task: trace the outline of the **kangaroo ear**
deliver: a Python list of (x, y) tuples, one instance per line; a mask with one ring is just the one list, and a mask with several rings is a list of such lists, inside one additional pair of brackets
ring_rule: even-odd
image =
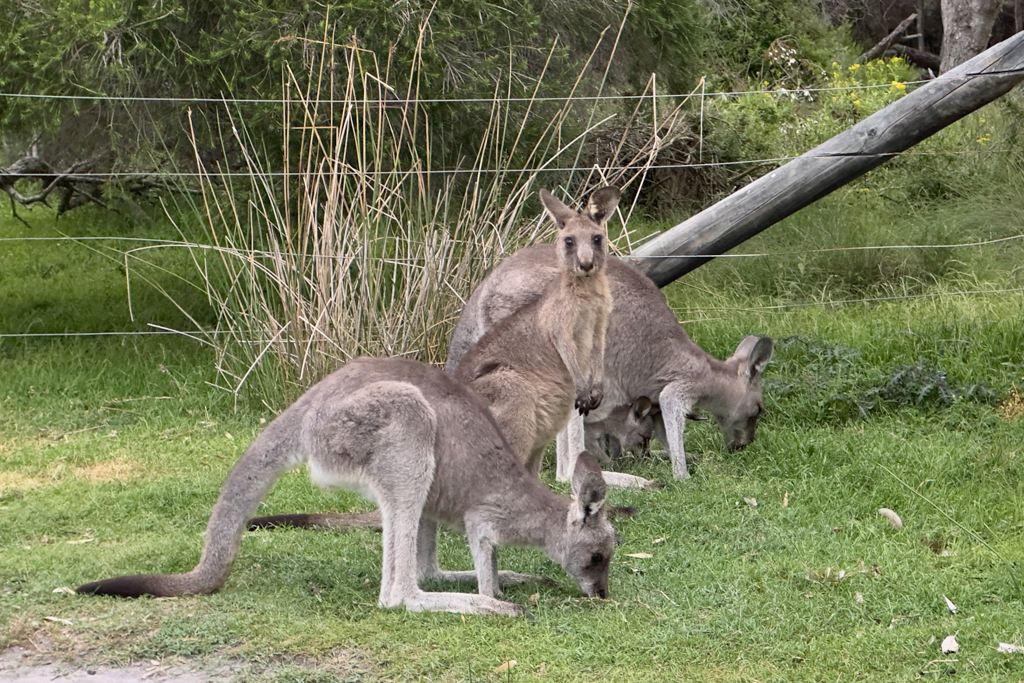
[(754, 335), (747, 335), (740, 343), (732, 355), (727, 361), (744, 362), (750, 357), (751, 353), (758, 341), (758, 337)]
[(773, 352), (773, 344), (770, 338), (765, 337), (758, 340), (750, 354), (748, 365), (748, 376), (750, 381), (754, 382), (759, 379), (771, 357)]
[(606, 186), (595, 191), (590, 197), (585, 214), (598, 224), (606, 223), (616, 208), (620, 200), (621, 196), (620, 191), (616, 187)]
[(643, 396), (636, 400), (633, 405), (634, 416), (638, 419), (643, 419), (650, 415), (653, 407), (653, 405), (649, 398)]
[(599, 514), (607, 496), (607, 487), (603, 479), (600, 466), (594, 456), (587, 451), (581, 451), (578, 457), (572, 479), (572, 488), (576, 501), (577, 520), (583, 522), (595, 517)]
[(579, 215), (576, 211), (570, 208), (545, 189), (540, 189), (539, 194), (540, 198), (545, 208), (549, 214), (556, 223), (559, 229), (563, 229), (568, 221), (575, 218)]

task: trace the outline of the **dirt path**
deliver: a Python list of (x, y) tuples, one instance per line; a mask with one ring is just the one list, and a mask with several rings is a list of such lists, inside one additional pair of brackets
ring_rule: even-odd
[(41, 664), (24, 649), (16, 646), (0, 652), (0, 683), (96, 683), (224, 683), (233, 679), (242, 671), (242, 666), (220, 665), (211, 670), (199, 670), (197, 666), (179, 665), (164, 665), (157, 661), (143, 662), (120, 668), (103, 667), (85, 668), (66, 663), (53, 663)]

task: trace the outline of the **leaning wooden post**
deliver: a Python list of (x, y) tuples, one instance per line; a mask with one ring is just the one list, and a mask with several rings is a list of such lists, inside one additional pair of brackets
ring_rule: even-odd
[(887, 160), (1009, 91), (1024, 78), (1024, 31), (998, 44), (916, 90), (824, 143), (773, 171), (638, 248), (632, 255), (639, 267), (661, 287), (759, 233), (763, 230), (879, 165)]

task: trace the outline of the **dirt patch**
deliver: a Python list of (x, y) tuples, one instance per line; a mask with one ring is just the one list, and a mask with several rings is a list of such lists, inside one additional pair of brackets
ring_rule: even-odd
[(336, 652), (324, 658), (315, 660), (301, 657), (264, 663), (249, 663), (236, 659), (203, 661), (178, 658), (142, 661), (123, 666), (93, 666), (85, 662), (47, 661), (38, 654), (19, 646), (13, 646), (0, 652), (0, 683), (52, 683), (55, 679), (65, 683), (151, 683), (164, 681), (170, 683), (228, 683), (242, 679), (248, 680), (303, 679), (311, 672), (327, 680), (376, 680), (362, 658), (346, 651)]
[(13, 647), (0, 653), (0, 683), (49, 683), (57, 678), (64, 683), (135, 683), (165, 681), (177, 683), (219, 683), (234, 680), (246, 668), (239, 663), (221, 664), (208, 669), (189, 663), (165, 664), (156, 660), (136, 663), (125, 667), (87, 666), (89, 665), (62, 662), (34, 663), (35, 657), (21, 647)]
[(139, 463), (121, 457), (113, 460), (96, 463), (87, 467), (79, 467), (74, 470), (74, 477), (81, 479), (85, 479), (93, 483), (101, 483), (114, 481), (124, 482), (139, 478), (143, 473)]
[(10, 492), (31, 490), (43, 486), (44, 482), (36, 478), (27, 476), (15, 471), (0, 471), (0, 497)]
[[(97, 484), (116, 481), (122, 483), (138, 479), (144, 475), (144, 469), (139, 462), (120, 457), (116, 459), (100, 462), (87, 466), (70, 469), (70, 476)], [(45, 478), (29, 476), (16, 471), (0, 471), (0, 498), (14, 491), (22, 492), (56, 484), (68, 474), (69, 467), (61, 460), (47, 467)]]

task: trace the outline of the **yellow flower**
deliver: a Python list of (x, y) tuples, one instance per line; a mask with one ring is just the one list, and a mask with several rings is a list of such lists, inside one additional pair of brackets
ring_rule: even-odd
[(859, 99), (855, 99), (854, 101), (853, 99), (853, 103), (856, 107), (857, 106), (860, 104), (860, 100)]
[(854, 71), (861, 67), (859, 63), (855, 63), (848, 67), (849, 71)]
[(892, 87), (898, 90), (902, 91), (906, 89), (906, 85), (896, 80), (893, 80), (891, 84)]

